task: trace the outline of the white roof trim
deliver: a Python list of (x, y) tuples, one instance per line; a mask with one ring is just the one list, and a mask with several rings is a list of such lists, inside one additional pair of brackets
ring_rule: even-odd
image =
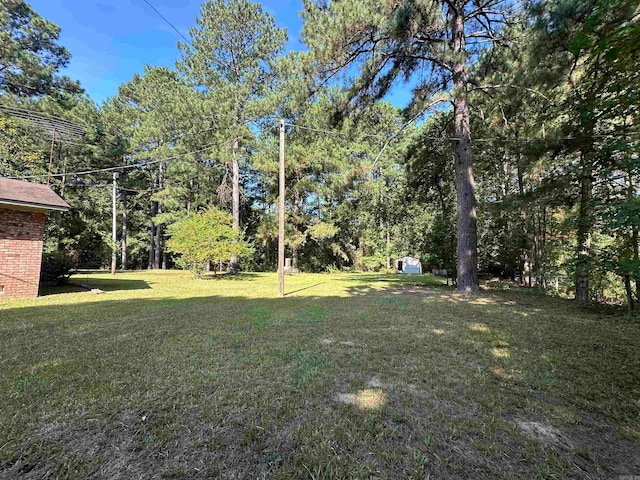
[(70, 209), (67, 207), (59, 206), (55, 206), (47, 204), (43, 204), (28, 202), (24, 202), (16, 201), (12, 200), (0, 199), (0, 205), (9, 205), (23, 207), (28, 207), (37, 209), (52, 210), (65, 212)]

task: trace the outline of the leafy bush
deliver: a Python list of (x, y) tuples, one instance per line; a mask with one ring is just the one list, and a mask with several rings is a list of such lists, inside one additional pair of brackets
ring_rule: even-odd
[(43, 255), (41, 273), (40, 275), (41, 281), (59, 284), (63, 284), (67, 282), (73, 270), (77, 267), (77, 263), (73, 258), (63, 251), (56, 251), (52, 252), (45, 252)]
[(363, 270), (367, 272), (381, 272), (385, 268), (386, 262), (386, 257), (379, 253), (375, 253), (377, 254), (362, 257)]
[(181, 256), (175, 261), (179, 266), (190, 271), (196, 278), (200, 278), (204, 273), (209, 262), (217, 263), (228, 260), (233, 254), (239, 258), (246, 257), (254, 251), (249, 244), (242, 240), (242, 236), (232, 228), (233, 223), (231, 215), (213, 207), (204, 211), (190, 214), (168, 227), (168, 233), (170, 237), (167, 243), (168, 250)]

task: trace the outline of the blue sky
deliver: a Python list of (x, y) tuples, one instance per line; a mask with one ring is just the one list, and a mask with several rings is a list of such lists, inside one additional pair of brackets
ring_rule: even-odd
[[(62, 28), (60, 43), (70, 51), (72, 58), (66, 72), (71, 78), (79, 80), (90, 97), (98, 103), (116, 94), (119, 85), (130, 80), (134, 74), (142, 72), (145, 65), (162, 66), (173, 66), (179, 55), (177, 47), (178, 35), (142, 0), (30, 0), (31, 6), (44, 17), (52, 21)], [(262, 7), (274, 16), (277, 24), (287, 28), (289, 36), (288, 49), (303, 49), (300, 34), (302, 23), (299, 13), (302, 8), (302, 0), (261, 0)], [(153, 5), (183, 33), (187, 35), (198, 14), (201, 0), (150, 0)], [(407, 103), (409, 93), (404, 89), (396, 89), (388, 99), (400, 107)]]

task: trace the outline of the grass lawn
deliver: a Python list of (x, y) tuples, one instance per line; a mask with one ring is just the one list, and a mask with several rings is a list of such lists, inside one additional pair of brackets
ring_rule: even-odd
[(55, 293), (32, 300), (0, 300), (0, 478), (95, 478), (118, 479), (159, 478), (344, 478), (524, 478), (617, 478), (622, 475), (640, 475), (640, 324), (617, 316), (582, 312), (565, 300), (541, 297), (521, 290), (489, 290), (475, 297), (464, 298), (432, 277), (343, 274), (287, 276), (287, 297), (278, 299), (276, 274), (250, 274), (197, 281), (182, 271), (82, 275), (73, 279), (105, 290), (100, 296), (89, 292)]

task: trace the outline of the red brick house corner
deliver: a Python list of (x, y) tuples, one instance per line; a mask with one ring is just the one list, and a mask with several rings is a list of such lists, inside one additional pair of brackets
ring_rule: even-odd
[(37, 297), (39, 288), (45, 220), (48, 211), (69, 211), (69, 205), (46, 185), (3, 178), (0, 178), (0, 298)]

